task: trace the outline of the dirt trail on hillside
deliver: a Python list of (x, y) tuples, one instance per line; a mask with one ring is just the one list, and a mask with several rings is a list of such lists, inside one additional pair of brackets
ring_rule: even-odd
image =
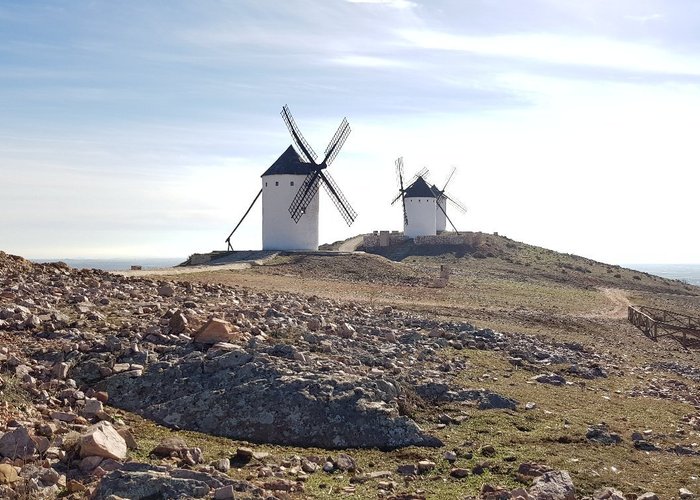
[(362, 244), (364, 240), (364, 235), (359, 236), (355, 237), (348, 240), (343, 243), (338, 247), (338, 251), (345, 252), (349, 252), (356, 251), (358, 247)]
[(590, 319), (596, 318), (617, 319), (622, 319), (627, 318), (628, 310), (628, 306), (631, 304), (624, 290), (613, 288), (601, 288), (600, 290), (611, 303), (611, 307), (603, 310), (582, 315), (582, 317)]

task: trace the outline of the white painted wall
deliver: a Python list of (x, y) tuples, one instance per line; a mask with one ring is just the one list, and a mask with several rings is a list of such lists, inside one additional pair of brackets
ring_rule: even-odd
[(262, 177), (263, 237), (263, 250), (318, 250), (319, 240), (319, 196), (318, 191), (297, 224), (289, 214), (289, 208), (306, 175), (271, 175)]
[[(446, 217), (447, 204), (447, 200), (444, 196), (437, 199), (436, 206), (436, 231), (439, 233), (445, 231), (447, 222)], [(442, 210), (438, 208), (442, 206)]]
[(427, 235), (436, 235), (436, 198), (425, 198), (407, 197), (405, 200), (408, 223), (404, 225), (404, 235), (410, 238)]

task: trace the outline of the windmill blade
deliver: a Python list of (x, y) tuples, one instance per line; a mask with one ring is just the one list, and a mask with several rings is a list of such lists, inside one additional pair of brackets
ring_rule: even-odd
[(402, 192), (401, 194), (401, 206), (403, 209), (403, 222), (404, 226), (408, 226), (408, 215), (406, 212), (406, 197)]
[(289, 208), (289, 212), (293, 220), (297, 223), (305, 212), (307, 208), (317, 193), (319, 188), (319, 179), (318, 175), (321, 171), (317, 170), (307, 175), (307, 176), (303, 182), (293, 200)]
[(402, 198), (404, 193), (403, 174), (403, 157), (400, 157), (395, 160), (396, 172), (397, 181), (399, 185), (399, 192), (391, 202), (390, 204), (393, 205), (401, 198)]
[(419, 177), (423, 177), (426, 182), (429, 174), (429, 171), (427, 167), (424, 167), (415, 174), (414, 175), (409, 183), (409, 188)]
[(408, 225), (408, 218), (406, 209), (405, 196), (401, 195), (403, 213), (404, 223), (406, 225)]
[(400, 187), (400, 189), (403, 193), (404, 188), (403, 183), (404, 172), (403, 163), (403, 157), (398, 157), (395, 162), (397, 179)]
[(348, 122), (346, 118), (344, 118), (325, 151), (324, 155), (325, 157), (323, 162), (326, 166), (330, 166), (338, 154), (345, 142), (351, 130)]
[(243, 216), (235, 227), (229, 235), (225, 241), (228, 245), (228, 250), (233, 250), (232, 246), (230, 242), (231, 238), (235, 232), (239, 227), (247, 216), (262, 193), (262, 188), (256, 196)]
[(357, 214), (351, 206), (335, 181), (328, 172), (318, 171), (318, 173), (326, 190), (344, 219), (346, 223), (350, 226), (357, 216)]
[(311, 163), (315, 163), (317, 156), (315, 152), (304, 138), (294, 120), (287, 105), (284, 105), (282, 110), (281, 115), (295, 142), (296, 148), (305, 161)]
[[(408, 220), (406, 208), (405, 197), (405, 192), (403, 180), (404, 173), (403, 166), (403, 157), (399, 157), (396, 161), (397, 172), (399, 180), (400, 188), (400, 192), (399, 197), (401, 197), (404, 222), (405, 227), (408, 223)], [(396, 200), (391, 204), (393, 204)]]
[(449, 217), (446, 212), (440, 204), (436, 204), (443, 213), (445, 216), (447, 220), (453, 228), (456, 234), (459, 235), (459, 232)]
[(443, 193), (444, 193), (447, 186), (451, 180), (456, 171), (456, 167), (453, 166), (441, 191)]
[(443, 193), (443, 195), (450, 203), (456, 210), (463, 214), (467, 212), (467, 208), (459, 201), (453, 196), (451, 194), (447, 193)]

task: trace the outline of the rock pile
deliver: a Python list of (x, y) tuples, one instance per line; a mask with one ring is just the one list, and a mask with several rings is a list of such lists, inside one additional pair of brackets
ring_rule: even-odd
[[(334, 457), (307, 456), (277, 461), (243, 448), (232, 458), (205, 465), (202, 450), (183, 443), (162, 443), (151, 454), (163, 466), (126, 461), (139, 440), (109, 406), (134, 411), (173, 428), (189, 429), (250, 441), (332, 449), (366, 447), (390, 449), (411, 445), (440, 446), (441, 442), (424, 431), (407, 410), (412, 397), (427, 403), (463, 402), (482, 409), (516, 409), (518, 402), (493, 392), (462, 387), (457, 378), (470, 368), (461, 358), (449, 356), (455, 349), (496, 350), (507, 352), (513, 365), (549, 376), (552, 364), (567, 366), (567, 377), (589, 378), (606, 375), (611, 369), (605, 357), (584, 353), (578, 346), (552, 345), (528, 336), (502, 334), (461, 322), (440, 322), (397, 310), (281, 293), (258, 293), (233, 287), (127, 278), (95, 270), (74, 270), (63, 264), (35, 264), (0, 252), (0, 387), (6, 402), (17, 394), (32, 404), (0, 407), (0, 498), (54, 497), (60, 493), (98, 498), (148, 498), (159, 492), (169, 498), (202, 497), (226, 498), (281, 497), (304, 492), (304, 482), (310, 474), (352, 474), (354, 485), (376, 480), (379, 490), (391, 496), (400, 477), (434, 473), (439, 464), (423, 459), (400, 470), (360, 470), (350, 454), (339, 453)], [(482, 490), (482, 498), (570, 498), (566, 473), (543, 469), (529, 490), (509, 492), (496, 488)], [(445, 453), (447, 479), (458, 481), (480, 471), (455, 466), (456, 454)], [(235, 481), (225, 474), (234, 462), (255, 464), (247, 481)], [(441, 425), (459, 425), (460, 419), (442, 414)], [(545, 496), (556, 488), (563, 496)]]

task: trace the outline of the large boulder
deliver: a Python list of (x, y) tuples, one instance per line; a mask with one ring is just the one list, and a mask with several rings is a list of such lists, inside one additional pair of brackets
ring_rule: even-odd
[(0, 456), (12, 459), (18, 458), (23, 459), (32, 456), (36, 451), (36, 446), (30, 435), (25, 427), (18, 427), (18, 428), (5, 433), (0, 439)]
[(240, 351), (212, 353), (211, 349), (205, 358), (192, 358), (173, 364), (155, 365), (140, 377), (134, 379), (126, 374), (116, 374), (99, 383), (98, 388), (108, 390), (113, 405), (138, 413), (165, 425), (254, 442), (333, 449), (353, 447), (369, 447), (389, 449), (413, 445), (426, 446), (440, 446), (441, 442), (423, 432), (413, 420), (399, 414), (397, 400), (399, 389), (389, 380), (375, 379), (344, 373), (313, 373), (286, 369), (287, 360), (264, 355), (253, 355)]
[(127, 454), (127, 445), (124, 439), (112, 426), (108, 421), (102, 421), (90, 427), (81, 435), (80, 442), (80, 457), (95, 456), (120, 460), (125, 459)]
[(248, 498), (253, 491), (261, 491), (251, 483), (232, 479), (224, 474), (216, 472), (208, 473), (182, 469), (171, 469), (161, 466), (155, 466), (143, 463), (129, 462), (120, 468), (105, 475), (98, 486), (93, 496), (94, 500), (103, 500), (113, 496), (135, 500), (158, 499), (186, 499), (207, 497), (211, 491), (228, 486)]

